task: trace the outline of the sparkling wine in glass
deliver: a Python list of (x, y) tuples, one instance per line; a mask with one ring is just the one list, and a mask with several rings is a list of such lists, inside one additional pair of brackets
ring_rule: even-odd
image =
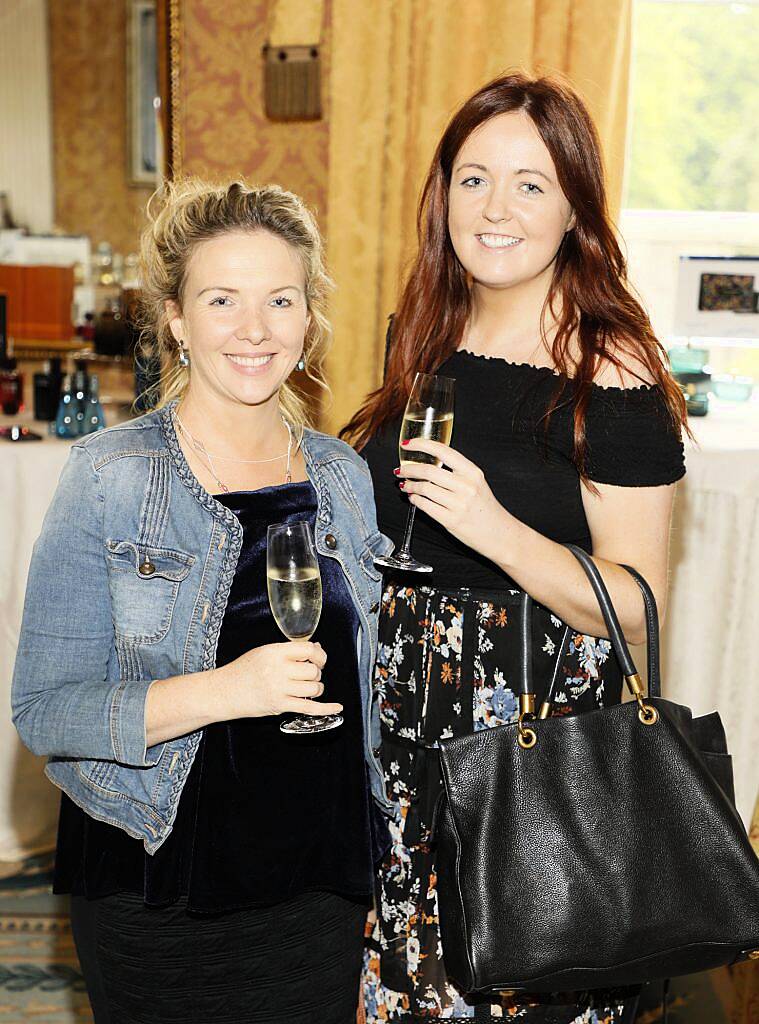
[[(417, 373), (402, 421), (399, 442), (399, 458), (401, 462), (416, 462), (440, 465), (440, 460), (421, 452), (409, 451), (403, 446), (403, 442), (419, 438), (437, 441), (446, 445), (450, 443), (453, 427), (454, 379), (440, 376)], [(383, 568), (424, 573), (432, 572), (432, 567), (415, 559), (410, 552), (416, 506), (410, 504), (401, 548), (394, 555), (375, 557), (375, 564)]]
[[(281, 632), (291, 641), (310, 639), (317, 627), (322, 609), (322, 583), (312, 531), (309, 522), (269, 525), (267, 533), (267, 588), (272, 614)], [(344, 723), (341, 714), (319, 716), (309, 715), (286, 719), (279, 727), (284, 733), (307, 734), (327, 731)]]

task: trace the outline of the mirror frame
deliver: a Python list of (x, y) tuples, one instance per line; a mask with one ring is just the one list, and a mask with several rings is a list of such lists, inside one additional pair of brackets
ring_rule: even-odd
[(161, 140), (159, 144), (159, 157), (162, 149), (162, 158), (158, 161), (164, 178), (175, 178), (182, 174), (182, 141), (180, 107), (181, 83), (181, 47), (182, 33), (181, 0), (156, 0), (157, 57), (158, 63), (158, 91), (160, 99), (159, 121), (161, 129)]
[[(126, 55), (126, 92), (127, 162), (126, 175), (128, 184), (133, 187), (156, 186), (161, 171), (161, 128), (156, 124), (155, 97), (158, 90), (158, 71), (159, 61), (156, 38), (154, 60), (155, 81), (145, 81), (147, 69), (146, 60), (150, 55), (147, 49), (149, 41), (145, 33), (144, 20), (147, 15), (156, 16), (156, 0), (127, 0), (126, 9), (127, 22), (126, 27), (127, 50)], [(155, 152), (148, 154), (143, 148), (144, 142), (146, 103), (150, 105), (148, 117), (155, 131)], [(155, 160), (155, 170), (149, 170), (146, 161), (147, 156)], [(154, 32), (157, 27), (154, 19)]]

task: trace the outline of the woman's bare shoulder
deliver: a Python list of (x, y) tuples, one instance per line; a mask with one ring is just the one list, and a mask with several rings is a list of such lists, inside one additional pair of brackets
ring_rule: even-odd
[(652, 385), (657, 381), (642, 356), (628, 343), (620, 342), (615, 344), (610, 350), (613, 358), (600, 358), (594, 376), (594, 384), (601, 387), (610, 387), (628, 389)]

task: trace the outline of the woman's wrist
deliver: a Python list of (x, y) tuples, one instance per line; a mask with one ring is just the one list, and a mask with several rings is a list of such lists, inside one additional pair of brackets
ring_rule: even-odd
[(198, 674), (198, 680), (201, 690), (200, 698), (204, 715), (208, 718), (208, 722), (227, 721), (243, 716), (238, 704), (239, 689), (227, 666), (223, 666)]
[(160, 742), (193, 732), (215, 722), (237, 717), (232, 709), (233, 695), (231, 682), (222, 668), (187, 674), (154, 681), (147, 693), (145, 708), (145, 732), (148, 747)]
[(519, 536), (520, 530), (524, 530), (524, 525), (502, 506), (499, 506), (499, 514), (491, 529), (486, 531), (484, 548), (481, 552), (506, 574), (511, 576), (520, 546)]

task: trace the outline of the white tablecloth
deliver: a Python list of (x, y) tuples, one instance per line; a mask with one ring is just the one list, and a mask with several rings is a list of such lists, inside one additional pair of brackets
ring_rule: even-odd
[(669, 606), (663, 636), (663, 670), (664, 696), (693, 708), (695, 715), (720, 710), (733, 760), (738, 810), (748, 824), (759, 792), (759, 403), (736, 405), (714, 402), (707, 418), (689, 420), (700, 447), (688, 447), (686, 477), (678, 489), (672, 536)]
[[(757, 669), (759, 634), (759, 406), (715, 404), (708, 418), (690, 421), (701, 448), (688, 448), (688, 475), (678, 489), (673, 528), (670, 604), (663, 639), (663, 675), (666, 697), (692, 707), (696, 715), (718, 708), (725, 724), (733, 757), (739, 810), (748, 823), (759, 786), (759, 690)], [(12, 669), (21, 618), (26, 577), (33, 544), (67, 456), (68, 444), (51, 439), (40, 443), (11, 444), (0, 440), (0, 562), (5, 570), (0, 575), (0, 698), (4, 709), (0, 719), (0, 860), (10, 860), (53, 845), (58, 794), (42, 775), (42, 763), (23, 749), (10, 722), (9, 700)]]
[[(32, 549), (68, 454), (70, 443), (52, 438), (38, 442), (11, 443), (0, 439), (0, 564), (4, 568), (0, 575), (0, 757), (0, 861), (16, 860), (27, 854), (51, 848), (54, 840), (59, 792), (43, 776), (44, 759), (34, 757), (20, 743), (10, 718), (11, 679), (21, 621), (26, 581)], [(42, 434), (47, 425), (29, 424)], [(10, 424), (10, 419), (0, 416), (0, 424)]]

